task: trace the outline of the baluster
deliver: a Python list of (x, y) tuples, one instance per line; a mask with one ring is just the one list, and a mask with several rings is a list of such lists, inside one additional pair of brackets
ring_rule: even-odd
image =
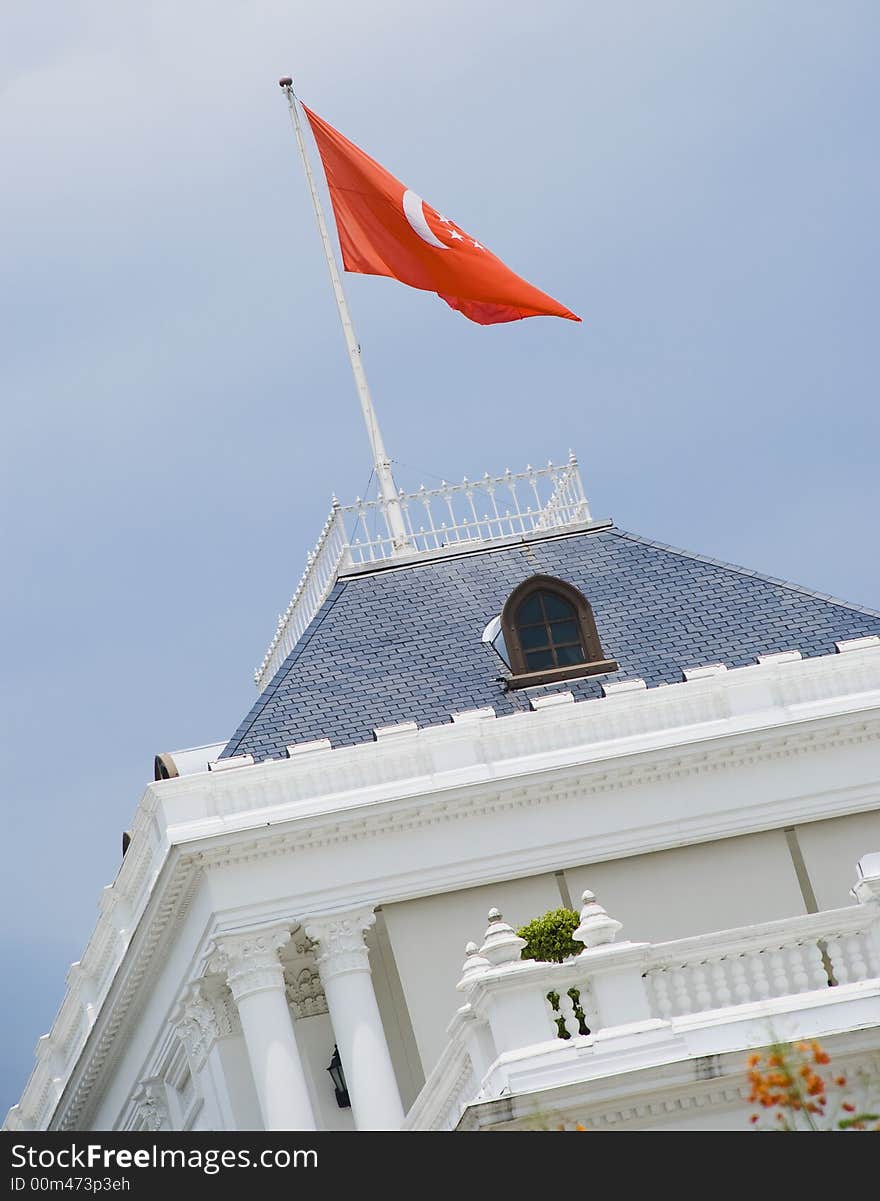
[(774, 948), (769, 950), (769, 964), (772, 995), (777, 996), (787, 995), (790, 991), (790, 987), (783, 955), (782, 948)]
[(457, 520), (452, 501), (452, 490), (444, 481), (442, 486), (443, 490), (442, 494), (446, 504), (450, 519), (450, 532), (455, 532), (456, 541), (458, 539), (457, 528)]
[(752, 991), (746, 973), (744, 955), (736, 954), (729, 961), (734, 997), (738, 1003), (744, 1004), (752, 1001)]
[(579, 1021), (574, 1012), (574, 1002), (567, 990), (560, 993), (560, 1009), (566, 1030), (571, 1038), (579, 1036), (580, 1032), (580, 1026)]
[(405, 531), (409, 537), (411, 542), (415, 545), (416, 549), (420, 549), (415, 541), (415, 536), (413, 523), (409, 507), (409, 499), (401, 489), (398, 496), (400, 508), (402, 513)]
[(430, 531), (433, 538), (433, 547), (436, 548), (440, 545), (432, 514), (430, 495), (422, 483), (420, 490), (420, 499), (425, 511)]
[(555, 992), (551, 992), (545, 995), (545, 1002), (548, 1018), (551, 1024), (551, 1032), (550, 1037), (564, 1038), (559, 1026), (560, 1012), (558, 1005), (555, 1005), (551, 998), (559, 999), (559, 994)]
[(801, 950), (808, 978), (810, 989), (818, 989), (827, 988), (829, 983), (823, 953), (824, 944), (811, 941), (802, 945)]
[(746, 962), (747, 968), (751, 975), (754, 989), (757, 999), (765, 999), (769, 997), (771, 990), (767, 972), (766, 950), (747, 955)]
[(804, 966), (802, 945), (795, 944), (787, 948), (787, 957), (790, 970), (791, 986), (792, 992), (797, 993), (808, 991), (810, 987), (810, 981)]
[(836, 936), (826, 939), (826, 946), (832, 965), (834, 977), (838, 985), (849, 983), (851, 977), (849, 967), (843, 947), (841, 938)]
[(694, 1010), (689, 991), (686, 965), (682, 965), (671, 970), (671, 980), (674, 1003), (679, 1015), (689, 1014)]
[(724, 963), (724, 959), (718, 959), (710, 963), (710, 974), (715, 993), (717, 1004), (722, 1007), (730, 1005), (733, 999), (727, 980)]
[(863, 936), (867, 963), (870, 976), (880, 976), (880, 945), (874, 943), (872, 936), (872, 932), (869, 930), (864, 932)]
[(862, 935), (859, 931), (848, 936), (844, 941), (848, 952), (851, 969), (850, 981), (862, 981), (868, 978), (869, 973), (863, 950)]
[(661, 1018), (668, 1019), (673, 1015), (673, 1004), (670, 994), (667, 970), (662, 968), (651, 973), (649, 977), (652, 987), (656, 1008)]
[(713, 1000), (708, 987), (706, 972), (703, 963), (698, 963), (691, 966), (690, 970), (694, 985), (696, 1001), (700, 1011), (705, 1011), (713, 1008)]
[(579, 987), (579, 1005), (583, 1013), (583, 1023), (590, 1034), (595, 1034), (600, 1025), (598, 1012), (590, 985), (586, 982)]
[(480, 537), (479, 520), (474, 502), (474, 494), (472, 488), (467, 488), (465, 493), (472, 516), (475, 537)]
[[(511, 516), (509, 533), (513, 533), (517, 532), (515, 528), (514, 519), (519, 516), (519, 501), (516, 489), (516, 482), (509, 471), (505, 472), (507, 486), (512, 498), (513, 512)], [(510, 514), (510, 509), (507, 513)]]

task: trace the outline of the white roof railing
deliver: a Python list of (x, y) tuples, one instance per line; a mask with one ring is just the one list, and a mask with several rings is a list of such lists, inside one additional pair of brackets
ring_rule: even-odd
[(265, 689), (329, 595), (338, 577), (353, 569), (429, 557), (442, 551), (470, 549), (502, 540), (579, 526), (592, 520), (575, 455), (571, 452), (565, 464), (526, 469), (516, 474), (508, 469), (503, 475), (452, 484), (443, 481), (433, 488), (422, 487), (412, 493), (399, 492), (396, 502), (404, 518), (405, 539), (393, 538), (387, 512), (389, 501), (379, 498), (342, 506), (335, 498), (314, 550), (308, 555), (305, 571), (285, 612), (279, 616), (276, 632), (254, 678), (259, 691)]

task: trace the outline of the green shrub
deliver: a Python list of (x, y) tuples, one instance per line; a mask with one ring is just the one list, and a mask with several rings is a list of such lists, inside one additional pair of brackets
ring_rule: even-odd
[(521, 958), (547, 962), (560, 962), (583, 951), (584, 945), (574, 940), (572, 936), (580, 923), (579, 912), (563, 908), (559, 908), (548, 912), (541, 917), (535, 919), (517, 931), (519, 937), (525, 939), (527, 945), (522, 949)]

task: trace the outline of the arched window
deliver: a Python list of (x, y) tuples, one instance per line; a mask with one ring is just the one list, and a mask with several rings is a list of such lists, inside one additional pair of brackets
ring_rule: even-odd
[(501, 626), (513, 676), (510, 686), (519, 687), (617, 670), (617, 662), (605, 658), (590, 605), (580, 591), (568, 583), (548, 576), (536, 575), (520, 584), (507, 600), (501, 615)]

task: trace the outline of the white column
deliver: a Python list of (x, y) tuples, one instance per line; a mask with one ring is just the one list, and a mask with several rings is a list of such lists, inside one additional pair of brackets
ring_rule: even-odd
[(225, 937), (218, 941), (218, 955), (214, 963), (225, 970), (229, 986), (237, 1006), (265, 1130), (316, 1130), (316, 1124), (285, 992), (283, 969), (277, 951), (288, 941), (290, 932), (286, 927), (266, 931)]
[(343, 914), (304, 919), (303, 926), (308, 937), (317, 944), (316, 957), (352, 1106), (357, 1130), (399, 1130), (405, 1116), (373, 986), (364, 934), (376, 919), (371, 907)]

